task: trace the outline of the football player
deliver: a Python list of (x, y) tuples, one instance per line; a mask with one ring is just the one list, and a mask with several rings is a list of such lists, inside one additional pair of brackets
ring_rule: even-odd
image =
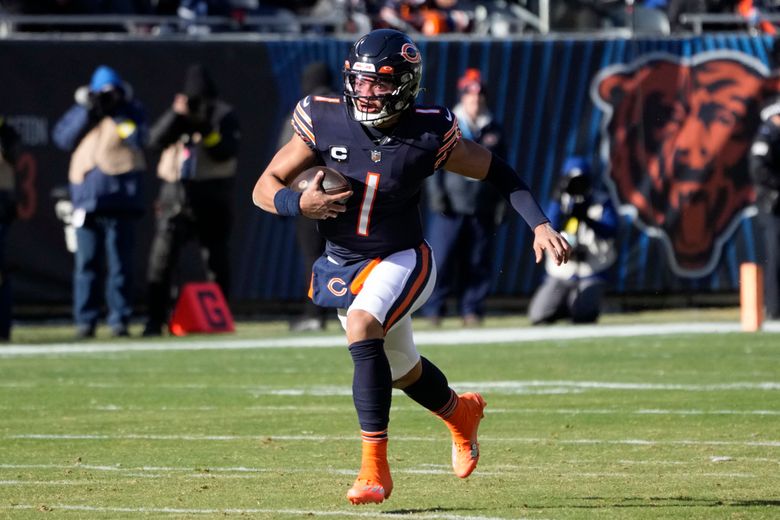
[[(360, 38), (351, 48), (343, 69), (344, 97), (307, 96), (298, 103), (291, 121), (296, 133), (276, 154), (258, 180), (253, 192), (253, 202), (265, 211), (281, 215), (301, 215), (318, 220), (318, 228), (327, 241), (325, 254), (314, 264), (310, 295), (317, 304), (337, 308), (347, 339), (354, 366), (353, 399), (362, 435), (362, 464), (356, 480), (346, 497), (354, 504), (379, 503), (391, 496), (393, 484), (387, 458), (388, 427), (392, 387), (402, 389), (409, 397), (441, 418), (452, 433), (452, 466), (457, 477), (469, 477), (480, 457), (477, 431), (486, 403), (478, 393), (455, 394), (442, 371), (416, 351), (412, 335), (411, 316), (429, 297), (436, 275), (430, 248), (424, 240), (418, 204), (423, 180), (441, 167), (465, 176), (493, 183), (533, 229), (536, 261), (540, 262), (545, 250), (559, 263), (568, 261), (570, 245), (553, 229), (524, 182), (505, 161), (468, 139), (462, 139), (456, 117), (444, 107), (416, 105), (422, 73), (422, 57), (414, 41), (399, 31), (380, 28)], [(319, 189), (323, 173), (301, 194), (287, 187), (299, 172), (319, 164), (341, 171), (352, 185), (352, 194), (343, 205), (344, 194), (328, 195)]]

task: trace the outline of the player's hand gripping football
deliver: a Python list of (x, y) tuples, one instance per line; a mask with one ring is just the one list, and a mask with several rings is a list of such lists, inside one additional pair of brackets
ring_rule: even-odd
[(323, 219), (334, 218), (346, 211), (346, 205), (340, 202), (352, 195), (352, 191), (330, 195), (326, 194), (322, 186), (322, 182), (325, 174), (321, 171), (316, 174), (313, 182), (310, 183), (303, 192), (299, 203), (302, 215), (312, 219)]
[(569, 243), (557, 232), (552, 227), (548, 222), (537, 226), (534, 230), (534, 235), (533, 247), (536, 258), (536, 264), (542, 261), (544, 249), (549, 252), (557, 265), (567, 262), (571, 254), (572, 249)]

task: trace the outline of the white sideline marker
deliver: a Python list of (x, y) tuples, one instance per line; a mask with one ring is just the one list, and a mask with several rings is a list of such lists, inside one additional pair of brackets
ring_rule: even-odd
[[(735, 323), (711, 322), (705, 323), (645, 324), (639, 325), (601, 325), (555, 326), (539, 328), (504, 328), (475, 330), (425, 331), (414, 333), (414, 340), (419, 345), (461, 345), (479, 343), (502, 343), (513, 344), (538, 341), (591, 339), (595, 338), (644, 336), (678, 334), (719, 334), (741, 332), (740, 324)], [(44, 345), (29, 345), (11, 344), (0, 347), (0, 357), (23, 356), (155, 351), (227, 350), (279, 348), (346, 348), (346, 341), (342, 335), (296, 337), (262, 340), (232, 340), (222, 337), (218, 339), (165, 342), (78, 343), (64, 343)], [(780, 333), (780, 322), (765, 322), (763, 332)]]

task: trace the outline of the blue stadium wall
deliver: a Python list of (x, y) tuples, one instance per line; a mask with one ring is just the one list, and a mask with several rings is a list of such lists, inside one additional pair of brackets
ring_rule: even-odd
[[(102, 41), (33, 39), (0, 41), (0, 111), (24, 135), (25, 155), (19, 166), (20, 217), (9, 238), (7, 257), (13, 276), (16, 301), (43, 304), (70, 300), (72, 258), (65, 248), (61, 224), (55, 219), (50, 190), (66, 183), (68, 156), (54, 148), (49, 134), (60, 114), (71, 104), (74, 88), (86, 82), (97, 64), (111, 64), (133, 85), (136, 96), (145, 104), (151, 121), (170, 105), (188, 63), (203, 62), (214, 74), (223, 98), (237, 106), (243, 134), (235, 199), (235, 225), (232, 239), (233, 301), (301, 300), (307, 282), (299, 259), (292, 220), (264, 214), (252, 206), (250, 194), (256, 178), (275, 152), (285, 116), (300, 97), (300, 70), (311, 61), (323, 60), (339, 71), (350, 42), (335, 39), (232, 41)], [(604, 187), (618, 197), (609, 177), (611, 152), (606, 142), (611, 113), (594, 98), (593, 81), (609, 69), (627, 75), (648, 56), (665, 56), (685, 65), (718, 50), (747, 59), (753, 70), (768, 77), (767, 56), (770, 39), (745, 36), (715, 35), (698, 38), (659, 40), (593, 39), (432, 41), (419, 41), (425, 60), (422, 103), (453, 105), (456, 79), (468, 67), (480, 67), (486, 79), (491, 106), (508, 137), (508, 161), (517, 167), (542, 203), (550, 197), (562, 160), (572, 154), (588, 156), (605, 176)], [(716, 292), (737, 290), (739, 263), (755, 260), (762, 254), (750, 204), (742, 205), (727, 224), (719, 227), (717, 241), (707, 258), (689, 270), (675, 260), (669, 241), (623, 204), (618, 262), (612, 274), (612, 291), (618, 294)], [(528, 296), (540, 281), (542, 269), (534, 264), (529, 229), (514, 216), (499, 229), (494, 262), (494, 295)], [(151, 166), (146, 192), (149, 211), (141, 221), (136, 262), (137, 295), (142, 302), (144, 273), (153, 224), (153, 200), (158, 186)], [(190, 253), (180, 267), (180, 279), (200, 277), (199, 264)], [(738, 176), (745, 177), (744, 160), (736, 166)], [(758, 107), (752, 105), (750, 117), (755, 122)], [(149, 153), (149, 165), (156, 165), (156, 157)]]

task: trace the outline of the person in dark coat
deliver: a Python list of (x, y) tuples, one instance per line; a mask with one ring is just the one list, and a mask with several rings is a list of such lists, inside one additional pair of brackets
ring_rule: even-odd
[(19, 152), (20, 140), (19, 136), (15, 129), (7, 123), (4, 117), (0, 114), (0, 341), (10, 341), (12, 314), (12, 299), (11, 284), (5, 261), (6, 238), (11, 224), (15, 218), (17, 213), (16, 207), (15, 184), (15, 167)]
[[(304, 276), (308, 283), (313, 263), (323, 254), (325, 246), (325, 239), (319, 234), (315, 221), (302, 216), (297, 216), (295, 222), (297, 242), (302, 255), (304, 267)], [(305, 67), (302, 72), (301, 85), (301, 92), (303, 96), (316, 96), (329, 95), (333, 93), (333, 75), (327, 64), (323, 62), (313, 62)], [(290, 323), (290, 330), (294, 332), (316, 331), (326, 329), (327, 308), (316, 306), (309, 298), (305, 298), (302, 314)], [(295, 135), (292, 124), (285, 124), (281, 133), (278, 148), (283, 146)], [(293, 116), (292, 112), (286, 120), (291, 121)]]
[[(439, 275), (435, 289), (421, 312), (437, 326), (446, 312), (446, 300), (453, 296), (457, 298), (457, 311), (467, 327), (481, 324), (485, 311), (485, 301), (491, 289), (492, 261), (492, 247), (496, 230), (505, 212), (504, 201), (493, 186), (439, 169), (426, 183), (428, 206), (431, 212), (426, 238), (432, 247)], [(468, 69), (458, 82), (459, 102), (452, 110), (458, 120), (462, 134), (500, 156), (504, 156), (504, 144), (501, 130), (487, 106), (485, 87), (478, 69)]]
[(167, 324), (172, 300), (172, 276), (182, 247), (191, 239), (197, 239), (206, 268), (208, 280), (217, 282), (226, 300), (230, 293), (230, 254), (229, 247), (232, 218), (233, 192), (240, 138), (238, 119), (232, 106), (218, 98), (216, 85), (203, 65), (195, 64), (187, 69), (182, 91), (176, 94), (172, 106), (155, 123), (150, 132), (150, 147), (162, 151), (156, 172), (162, 182), (156, 206), (157, 215), (155, 235), (151, 247), (147, 275), (147, 319), (143, 336), (159, 336)]
[(750, 173), (756, 189), (759, 225), (762, 233), (764, 250), (759, 262), (763, 266), (765, 314), (766, 318), (772, 320), (780, 319), (780, 100), (779, 98), (762, 110), (761, 115), (763, 121), (755, 137), (750, 154)]

